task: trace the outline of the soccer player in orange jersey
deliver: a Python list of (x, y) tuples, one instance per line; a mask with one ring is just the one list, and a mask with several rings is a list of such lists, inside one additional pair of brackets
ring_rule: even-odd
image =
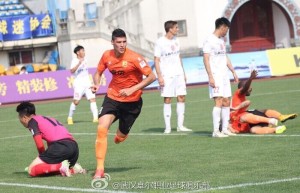
[(277, 127), (278, 121), (284, 122), (290, 119), (293, 119), (297, 117), (297, 114), (290, 114), (284, 115), (277, 111), (272, 109), (256, 110), (258, 109), (252, 110), (247, 110), (251, 102), (248, 100), (246, 100), (246, 96), (250, 96), (252, 90), (251, 86), (252, 80), (257, 77), (257, 71), (253, 70), (248, 80), (246, 81), (240, 81), (238, 85), (238, 90), (236, 90), (232, 98), (232, 110), (230, 114), (230, 120), (231, 124), (230, 131), (236, 133), (242, 133), (265, 134), (276, 133), (278, 134), (284, 132), (287, 128), (283, 125)]
[(107, 147), (107, 138), (108, 130), (112, 124), (114, 122), (119, 119), (119, 127), (117, 130), (114, 141), (117, 144), (124, 141), (127, 137), (133, 124), (141, 112), (142, 104), (142, 89), (152, 83), (156, 78), (150, 67), (144, 59), (138, 54), (127, 48), (127, 40), (125, 32), (121, 29), (115, 29), (112, 33), (112, 39), (111, 41), (114, 49), (105, 51), (98, 65), (97, 70), (94, 76), (94, 86), (92, 86), (92, 91), (96, 92), (99, 88), (100, 77), (106, 68), (112, 73), (112, 78), (106, 95), (99, 113), (99, 118), (96, 142), (95, 147), (96, 151), (97, 167), (94, 178), (104, 178), (104, 164)]

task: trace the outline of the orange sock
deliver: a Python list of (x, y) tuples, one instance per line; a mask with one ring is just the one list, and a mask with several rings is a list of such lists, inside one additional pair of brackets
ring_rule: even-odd
[(97, 135), (95, 146), (96, 153), (97, 165), (97, 170), (99, 169), (104, 170), (104, 164), (107, 148), (107, 138), (108, 130), (107, 128), (99, 127), (98, 126)]
[(116, 133), (114, 140), (115, 143), (117, 144), (122, 142), (129, 136), (127, 135), (124, 137), (118, 136)]
[(265, 115), (266, 113), (267, 117), (271, 117), (274, 118), (279, 119), (279, 118), (281, 115), (281, 113), (275, 110), (269, 109), (267, 111), (266, 109)]
[(55, 164), (39, 163), (41, 164), (38, 164), (32, 167), (30, 171), (29, 175), (33, 177), (47, 174), (54, 173), (59, 173), (59, 170), (61, 166), (61, 163)]
[(250, 113), (247, 113), (240, 118), (245, 122), (252, 124), (265, 123), (269, 123), (269, 119), (271, 118), (268, 118), (260, 116), (255, 115)]

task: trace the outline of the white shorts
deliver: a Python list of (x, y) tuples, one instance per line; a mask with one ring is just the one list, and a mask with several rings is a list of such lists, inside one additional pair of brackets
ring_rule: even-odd
[(94, 93), (91, 90), (90, 86), (75, 86), (74, 88), (74, 92), (73, 99), (76, 100), (81, 100), (82, 96), (85, 95), (87, 99), (88, 100), (92, 99), (96, 97)]
[(184, 75), (176, 75), (178, 76), (170, 77), (164, 77), (164, 87), (161, 88), (161, 96), (164, 97), (175, 97), (185, 95), (187, 94), (186, 89), (186, 83), (184, 77)]
[(227, 77), (217, 78), (219, 77), (214, 77), (214, 79), (216, 87), (214, 88), (213, 89), (210, 85), (209, 88), (209, 94), (210, 98), (219, 97), (228, 98), (232, 96), (231, 89), (230, 79)]

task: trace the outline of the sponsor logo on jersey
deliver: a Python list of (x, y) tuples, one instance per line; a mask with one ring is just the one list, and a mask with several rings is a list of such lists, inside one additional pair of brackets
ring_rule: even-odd
[(111, 70), (113, 71), (109, 71), (114, 75), (123, 75), (126, 73), (124, 71), (120, 70)]
[(125, 68), (129, 65), (128, 64), (127, 61), (122, 61), (122, 67)]
[(142, 61), (139, 63), (142, 69), (143, 68), (146, 66), (146, 62), (144, 61)]
[(162, 54), (162, 56), (166, 57), (174, 55), (180, 54), (180, 51), (179, 50), (177, 51), (165, 53)]

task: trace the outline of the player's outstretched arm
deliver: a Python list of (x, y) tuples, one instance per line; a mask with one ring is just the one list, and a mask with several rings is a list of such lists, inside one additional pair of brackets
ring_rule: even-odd
[(258, 73), (256, 72), (258, 71), (255, 70), (251, 71), (251, 73), (249, 79), (247, 79), (247, 80), (242, 88), (240, 92), (240, 94), (243, 94), (244, 95), (249, 89), (251, 85), (252, 81), (252, 80), (256, 78)]

